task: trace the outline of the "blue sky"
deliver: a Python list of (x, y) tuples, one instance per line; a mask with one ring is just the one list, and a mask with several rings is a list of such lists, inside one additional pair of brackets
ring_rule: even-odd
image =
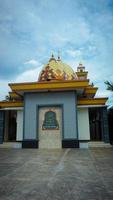
[(52, 51), (53, 51), (56, 57), (59, 49), (61, 53), (62, 60), (72, 66), (75, 71), (79, 62), (82, 61), (89, 73), (89, 78), (96, 86), (100, 88), (96, 96), (109, 96), (110, 98), (109, 102), (112, 102), (112, 96), (110, 92), (106, 91), (106, 87), (104, 81), (108, 80), (113, 81), (113, 0), (66, 0), (64, 1), (58, 0), (2, 0), (0, 2), (0, 88), (0, 99), (3, 99), (9, 90), (7, 83), (12, 82), (37, 81), (38, 75), (43, 65), (47, 63)]

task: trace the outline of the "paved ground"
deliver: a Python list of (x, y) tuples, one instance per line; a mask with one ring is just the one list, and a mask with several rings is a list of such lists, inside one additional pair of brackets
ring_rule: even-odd
[(74, 150), (73, 149), (53, 150), (49, 150), (23, 149), (16, 150), (14, 149), (0, 149), (0, 200), (109, 200), (113, 199), (113, 148), (102, 149), (82, 150), (78, 149)]

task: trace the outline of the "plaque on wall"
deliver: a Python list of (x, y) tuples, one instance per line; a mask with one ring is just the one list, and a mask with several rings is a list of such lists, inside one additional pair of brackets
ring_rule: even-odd
[(44, 120), (42, 127), (43, 130), (50, 130), (50, 129), (54, 130), (58, 130), (59, 129), (59, 125), (57, 120), (56, 117), (56, 113), (52, 111), (48, 111), (45, 113)]

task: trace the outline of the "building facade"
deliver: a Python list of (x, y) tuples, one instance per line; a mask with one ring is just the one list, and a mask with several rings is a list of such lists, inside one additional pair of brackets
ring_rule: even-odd
[(85, 68), (80, 62), (76, 72), (69, 66), (61, 61), (60, 56), (56, 60), (53, 55), (52, 55), (47, 64), (43, 68), (40, 74), (37, 82), (17, 83), (10, 83), (11, 92), (9, 92), (8, 100), (0, 101), (0, 143), (11, 142), (16, 142), (21, 144), (22, 148), (71, 148), (88, 147), (89, 141), (101, 141), (105, 143), (109, 143), (108, 123), (107, 116), (107, 110), (105, 104), (108, 98), (95, 98), (95, 95), (98, 88), (91, 84), (87, 77), (88, 73)]

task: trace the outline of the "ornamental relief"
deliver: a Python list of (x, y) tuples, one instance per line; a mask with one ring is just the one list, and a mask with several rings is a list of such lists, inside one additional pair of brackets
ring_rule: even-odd
[(59, 126), (58, 122), (56, 118), (56, 112), (50, 110), (50, 111), (45, 112), (44, 119), (42, 126), (42, 130), (59, 130)]

